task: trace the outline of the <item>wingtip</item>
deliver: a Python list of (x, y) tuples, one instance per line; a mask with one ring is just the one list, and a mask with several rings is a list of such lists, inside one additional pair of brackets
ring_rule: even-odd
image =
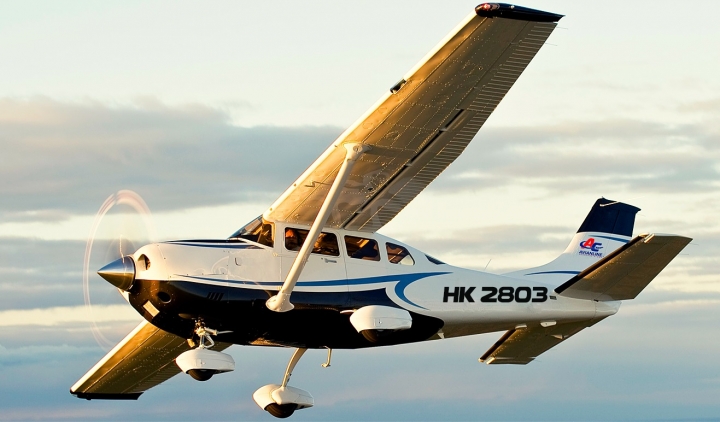
[(498, 17), (510, 19), (531, 21), (538, 22), (558, 22), (564, 15), (557, 14), (529, 8), (503, 3), (483, 3), (474, 8), (477, 15), (490, 18)]

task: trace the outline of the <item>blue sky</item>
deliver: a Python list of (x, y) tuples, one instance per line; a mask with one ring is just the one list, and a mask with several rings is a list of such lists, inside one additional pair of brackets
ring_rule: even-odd
[[(280, 380), (292, 350), (245, 347), (230, 348), (239, 370), (202, 384), (179, 376), (129, 404), (73, 399), (67, 389), (104, 354), (91, 335), (83, 307), (81, 276), (85, 241), (100, 203), (122, 188), (141, 193), (152, 210), (159, 238), (225, 237), (262, 211), (348, 126), (477, 5), (463, 1), (328, 2), (29, 2), (0, 3), (0, 382), (0, 419), (271, 420), (250, 399), (255, 388)], [(720, 307), (720, 227), (718, 223), (720, 175), (720, 33), (720, 2), (649, 2), (581, 4), (567, 1), (528, 1), (522, 4), (567, 16), (459, 160), (382, 231), (455, 265), (501, 272), (545, 263), (562, 251), (596, 198), (603, 196), (640, 206), (634, 232), (678, 233), (696, 239), (636, 300), (623, 304), (619, 313), (523, 367), (489, 367), (476, 360), (502, 333), (375, 350), (335, 351), (332, 368), (322, 369), (323, 351), (309, 352), (296, 369), (292, 383), (313, 393), (317, 407), (293, 415), (296, 420), (679, 420), (720, 419), (720, 330), (717, 323)], [(138, 322), (133, 313), (103, 314), (103, 329), (118, 340)], [(212, 403), (205, 411), (197, 403)]]

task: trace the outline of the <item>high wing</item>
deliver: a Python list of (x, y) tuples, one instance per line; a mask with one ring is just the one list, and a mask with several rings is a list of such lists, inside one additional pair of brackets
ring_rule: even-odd
[[(190, 349), (186, 340), (158, 328), (146, 321), (143, 321), (75, 384), (71, 387), (70, 392), (79, 398), (92, 399), (120, 399), (135, 400), (145, 391), (167, 380), (181, 372), (174, 361), (177, 356)], [(230, 343), (216, 343), (213, 349), (219, 351), (229, 347)]]
[(651, 235), (640, 235), (555, 289), (556, 294), (579, 299), (597, 300), (601, 301), (634, 299), (684, 248), (692, 239), (686, 237), (671, 235), (655, 234)]
[(312, 224), (346, 155), (343, 143), (361, 143), (371, 147), (356, 163), (328, 219), (327, 227), (373, 232), (384, 226), (460, 155), (547, 39), (562, 16), (525, 8), (500, 4), (483, 4), (469, 16), (364, 115), (341, 135), (274, 203), (264, 214), (265, 219), (307, 225)]
[(584, 329), (593, 325), (606, 317), (602, 317), (584, 321), (558, 324), (547, 327), (542, 326), (509, 330), (478, 360), (487, 364), (527, 364), (543, 353)]

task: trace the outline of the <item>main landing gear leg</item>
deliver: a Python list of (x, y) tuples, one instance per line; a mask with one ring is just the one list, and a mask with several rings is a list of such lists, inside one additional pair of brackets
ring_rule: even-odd
[(295, 351), (286, 369), (281, 388), (286, 388), (293, 371), (296, 365), (307, 350), (306, 348), (299, 348), (295, 350)]
[(278, 418), (286, 418), (292, 415), (296, 410), (314, 406), (314, 400), (309, 392), (287, 385), (297, 363), (307, 350), (306, 348), (297, 348), (287, 366), (283, 379), (282, 384), (270, 384), (260, 388), (253, 394), (253, 398), (258, 405), (272, 415)]

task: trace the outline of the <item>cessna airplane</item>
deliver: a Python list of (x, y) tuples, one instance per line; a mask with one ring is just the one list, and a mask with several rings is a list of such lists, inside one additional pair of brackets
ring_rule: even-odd
[(692, 239), (659, 233), (631, 236), (638, 207), (599, 198), (562, 255), (546, 265), (505, 274), (494, 274), (451, 266), (404, 243), (376, 233), (461, 154), (552, 32), (561, 15), (500, 3), (482, 3), (354, 124), (344, 132), (263, 214), (224, 240), (183, 240), (148, 244), (98, 270), (99, 275), (116, 287), (145, 320), (69, 389), (72, 394), (83, 399), (137, 399), (142, 393), (181, 372), (201, 381), (235, 369), (233, 357), (221, 351), (234, 344), (296, 348), (280, 383), (261, 386), (252, 396), (259, 407), (280, 418), (314, 405), (312, 394), (287, 384), (295, 366), (307, 349), (328, 349), (327, 365), (333, 350), (385, 346), (502, 331), (502, 337), (478, 359), (487, 364), (525, 364), (580, 331), (616, 313), (622, 300), (634, 299)]

